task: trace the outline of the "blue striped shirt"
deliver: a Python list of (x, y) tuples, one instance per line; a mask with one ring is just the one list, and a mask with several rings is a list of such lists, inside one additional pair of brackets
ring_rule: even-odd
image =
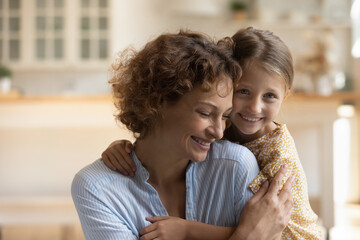
[[(97, 240), (102, 239), (113, 240), (123, 239), (130, 240), (139, 238), (139, 231), (150, 224), (144, 218), (150, 216), (168, 216), (166, 209), (161, 202), (158, 193), (147, 181), (150, 175), (137, 158), (133, 151), (130, 155), (138, 168), (134, 178), (124, 176), (107, 168), (100, 159), (79, 171), (74, 178), (72, 185), (72, 195), (82, 226), (85, 238)], [(186, 172), (186, 219), (221, 226), (236, 226), (241, 212), (245, 204), (253, 195), (248, 186), (259, 173), (259, 169), (254, 155), (245, 147), (226, 141), (220, 141), (212, 144), (205, 161), (196, 163), (190, 162)]]

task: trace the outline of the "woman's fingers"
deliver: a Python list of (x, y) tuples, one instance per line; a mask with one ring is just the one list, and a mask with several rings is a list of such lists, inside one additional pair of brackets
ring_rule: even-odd
[(281, 166), (279, 170), (276, 174), (271, 183), (270, 182), (269, 191), (267, 191), (271, 194), (277, 194), (279, 190), (280, 189), (282, 184), (282, 180), (285, 175), (288, 168), (286, 164), (285, 164)]
[(279, 195), (279, 198), (281, 202), (284, 202), (284, 208), (285, 212), (289, 212), (289, 215), (291, 211), (290, 211), (293, 206), (293, 200), (291, 191), (291, 187), (294, 180), (294, 178), (292, 175), (286, 182), (284, 186)]
[(292, 184), (294, 180), (294, 176), (290, 176), (285, 183), (279, 195), (280, 201), (284, 201), (283, 202), (287, 200), (291, 194), (291, 190)]
[(255, 201), (255, 202), (259, 200), (267, 193), (269, 186), (269, 181), (265, 181), (260, 188), (255, 194), (253, 198), (249, 200)]

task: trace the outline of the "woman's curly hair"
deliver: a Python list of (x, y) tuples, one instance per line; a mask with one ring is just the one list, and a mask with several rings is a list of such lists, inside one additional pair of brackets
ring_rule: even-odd
[(115, 116), (117, 120), (124, 124), (129, 130), (133, 132), (136, 138), (143, 138), (151, 131), (160, 117), (159, 108), (166, 102), (176, 102), (183, 96), (194, 88), (194, 86), (200, 86), (204, 91), (208, 91), (223, 77), (229, 77), (235, 85), (239, 80), (241, 76), (241, 66), (232, 58), (233, 50), (233, 43), (230, 38), (226, 38), (216, 43), (203, 34), (186, 31), (181, 31), (177, 34), (164, 34), (146, 44), (144, 48), (138, 52), (130, 48), (121, 53), (118, 58), (112, 66), (112, 71), (113, 75), (110, 81), (112, 85), (114, 101), (116, 107), (118, 111)]

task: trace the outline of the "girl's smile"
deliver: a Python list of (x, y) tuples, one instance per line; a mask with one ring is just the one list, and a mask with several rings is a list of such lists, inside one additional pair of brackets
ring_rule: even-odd
[(274, 120), (280, 110), (281, 104), (286, 96), (286, 87), (284, 79), (274, 73), (270, 73), (264, 70), (262, 66), (256, 62), (254, 62), (245, 69), (239, 85), (235, 88), (233, 102), (233, 110), (231, 114), (231, 121), (236, 128), (240, 139), (242, 143), (245, 139), (245, 142), (254, 140), (262, 136), (275, 129), (276, 127)]

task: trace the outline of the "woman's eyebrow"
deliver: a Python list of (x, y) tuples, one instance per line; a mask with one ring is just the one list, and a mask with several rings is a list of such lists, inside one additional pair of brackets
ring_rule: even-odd
[[(202, 104), (207, 105), (211, 107), (216, 110), (219, 108), (214, 104), (210, 102), (205, 101), (201, 101), (198, 103)], [(225, 112), (230, 111), (231, 111), (233, 107), (232, 106), (228, 108)]]

